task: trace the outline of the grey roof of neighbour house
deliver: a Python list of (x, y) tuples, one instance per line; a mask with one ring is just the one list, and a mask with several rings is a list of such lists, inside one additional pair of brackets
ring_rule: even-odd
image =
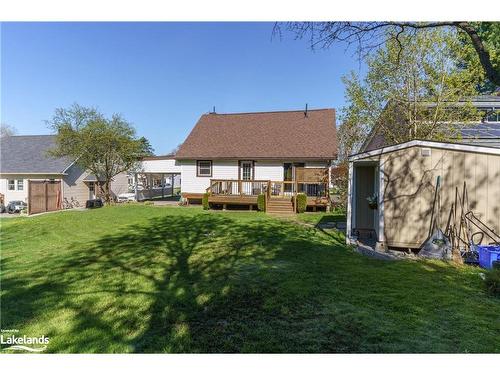
[(71, 165), (72, 160), (65, 158), (55, 158), (48, 155), (48, 151), (55, 146), (55, 135), (31, 135), (29, 136), (10, 136), (2, 137), (0, 141), (0, 173), (23, 173), (27, 174), (36, 173), (45, 173), (49, 174), (62, 173), (67, 167)]
[(496, 122), (497, 123), (483, 123), (472, 125), (465, 127), (460, 130), (461, 136), (459, 142), (492, 147), (500, 148), (500, 123)]
[(485, 122), (487, 123), (480, 123), (463, 127), (460, 131), (462, 137), (467, 138), (489, 139), (494, 138), (500, 139), (500, 123), (496, 122), (490, 122), (492, 123)]
[[(460, 134), (458, 137), (454, 137), (451, 141), (465, 144), (471, 144), (491, 147), (500, 148), (500, 123), (496, 122), (496, 123), (490, 122), (492, 123), (484, 123), (470, 124), (459, 129)], [(374, 133), (373, 135), (362, 149), (364, 151), (368, 151), (387, 146), (383, 135)]]
[[(462, 143), (486, 146), (500, 148), (500, 122), (485, 120), (479, 123), (466, 125), (462, 124), (456, 124), (460, 129), (460, 135), (457, 137), (453, 137), (452, 141), (457, 141)], [(475, 107), (481, 110), (486, 110), (487, 113), (491, 110), (500, 110), (500, 95), (479, 95), (465, 98), (456, 102), (451, 102), (452, 105), (460, 105), (471, 104)], [(379, 133), (379, 126), (376, 126), (370, 133), (361, 147), (360, 151), (367, 151), (377, 149), (388, 145), (383, 134)], [(429, 103), (428, 106), (435, 106), (435, 103)]]
[(105, 179), (103, 178), (98, 179), (94, 174), (89, 174), (82, 180), (85, 182), (94, 182), (105, 181)]

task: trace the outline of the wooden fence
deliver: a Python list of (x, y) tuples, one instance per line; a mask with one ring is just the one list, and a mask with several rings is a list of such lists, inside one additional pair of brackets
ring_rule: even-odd
[(61, 209), (61, 181), (45, 181), (29, 180), (28, 197), (28, 214), (33, 214), (51, 211), (55, 211)]

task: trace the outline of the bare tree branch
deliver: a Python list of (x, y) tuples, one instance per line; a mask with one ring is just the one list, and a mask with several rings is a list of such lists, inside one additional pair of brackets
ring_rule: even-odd
[[(348, 48), (355, 45), (358, 58), (362, 59), (385, 43), (388, 39), (393, 38), (398, 42), (402, 51), (403, 47), (398, 37), (409, 30), (417, 31), (426, 29), (446, 27), (455, 29), (465, 32), (475, 50), (486, 76), (495, 86), (500, 87), (500, 70), (494, 67), (490, 55), (475, 27), (471, 22), (461, 21), (459, 22), (316, 22), (291, 22), (285, 23), (285, 28), (294, 33), (298, 39), (308, 36), (311, 48), (327, 48), (336, 42), (345, 43)], [(281, 23), (276, 23), (273, 29), (273, 35), (281, 35)]]

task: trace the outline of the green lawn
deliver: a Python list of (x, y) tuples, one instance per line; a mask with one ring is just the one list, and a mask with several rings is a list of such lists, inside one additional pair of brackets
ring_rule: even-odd
[[(478, 269), (456, 266), (437, 261), (380, 261), (361, 256), (345, 246), (341, 235), (323, 232), (293, 221), (281, 221), (256, 212), (204, 212), (198, 208), (127, 205), (81, 212), (65, 212), (30, 218), (7, 219), (1, 222), (1, 316), (3, 329), (19, 329), (19, 334), (49, 336), (49, 352), (500, 352), (500, 300), (485, 295)], [(298, 219), (312, 224), (322, 219), (323, 214), (302, 214)]]

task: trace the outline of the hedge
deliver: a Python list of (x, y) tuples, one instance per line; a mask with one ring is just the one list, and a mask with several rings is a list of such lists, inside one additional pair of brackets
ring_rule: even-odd
[(209, 195), (208, 193), (204, 193), (203, 196), (202, 201), (202, 205), (204, 210), (209, 210), (210, 206), (209, 205), (208, 197)]
[(257, 200), (257, 204), (259, 212), (260, 211), (265, 211), (265, 194), (259, 194)]
[(296, 198), (297, 208), (297, 212), (300, 213), (301, 213), (305, 212), (307, 205), (307, 198), (306, 194), (302, 193), (298, 193)]

